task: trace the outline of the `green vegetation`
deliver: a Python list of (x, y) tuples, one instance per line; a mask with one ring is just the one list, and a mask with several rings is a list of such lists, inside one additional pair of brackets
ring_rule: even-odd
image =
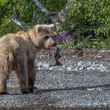
[[(78, 47), (85, 48), (110, 48), (110, 0), (68, 0), (68, 14), (65, 21), (61, 26), (62, 29), (65, 30), (70, 30), (74, 29), (76, 32), (77, 33), (81, 33), (76, 35), (76, 40), (74, 41), (68, 41), (63, 44), (64, 47), (70, 47), (74, 48)], [(35, 6), (32, 2), (32, 0), (16, 0), (17, 11), (17, 15), (18, 13), (20, 19), (25, 22), (30, 26), (31, 26), (38, 23), (42, 23), (46, 21), (47, 19), (44, 15), (37, 10)], [(11, 15), (12, 17), (12, 9), (14, 4), (14, 0), (0, 0), (0, 36), (9, 32), (14, 32), (20, 29), (13, 23), (10, 20)], [(60, 11), (65, 5), (67, 0), (40, 0), (49, 11)], [(96, 39), (89, 39), (86, 35), (86, 38), (83, 33), (85, 33), (89, 31), (94, 31), (96, 35)], [(34, 11), (35, 15), (35, 16), (33, 20), (32, 21), (33, 13)]]
[[(18, 30), (19, 30), (19, 26), (18, 28), (14, 23), (12, 23), (10, 19), (13, 13), (13, 8), (15, 1), (16, 1), (17, 15), (18, 15), (20, 20), (25, 22), (27, 25), (31, 26), (38, 23), (42, 23), (46, 21), (47, 18), (40, 12), (38, 11), (36, 7), (32, 2), (32, 0), (4, 0), (0, 0), (0, 36), (9, 32), (14, 32)], [(62, 9), (64, 7), (66, 0), (57, 0), (57, 3), (56, 0), (40, 0), (45, 6), (49, 11), (58, 11)], [(33, 15), (33, 11), (35, 15), (35, 16), (33, 20), (32, 21)]]
[(95, 48), (110, 48), (110, 0), (70, 0), (69, 4), (69, 12), (67, 17), (66, 18), (66, 22), (64, 24), (64, 28), (65, 26), (67, 30), (73, 28), (74, 28), (80, 32), (82, 33), (93, 30), (96, 34), (96, 40), (92, 40), (84, 38), (83, 37), (85, 36), (78, 36), (81, 40), (78, 39), (77, 44), (71, 43), (73, 44), (68, 46), (72, 47), (70, 46), (78, 47)]

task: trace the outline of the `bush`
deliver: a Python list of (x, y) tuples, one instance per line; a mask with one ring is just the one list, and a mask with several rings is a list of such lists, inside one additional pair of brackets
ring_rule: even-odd
[(65, 24), (69, 26), (68, 29), (71, 28), (76, 28), (81, 30), (82, 31), (89, 30), (87, 29), (94, 30), (98, 34), (103, 33), (105, 35), (109, 35), (110, 33), (110, 10), (109, 12), (110, 8), (110, 0), (70, 0), (69, 5), (69, 12), (67, 17), (66, 20)]
[[(104, 39), (105, 39), (105, 38), (110, 40), (110, 10), (110, 0), (69, 0), (68, 3), (68, 17), (67, 15), (66, 20), (63, 26), (66, 30), (74, 29), (79, 32), (82, 33), (84, 33), (90, 31), (94, 31), (96, 34), (97, 40), (96, 38), (95, 45), (96, 45), (96, 42), (99, 43), (99, 41), (104, 42), (99, 45), (101, 46), (94, 46), (94, 42), (94, 41), (90, 41), (87, 45), (86, 43), (86, 47), (99, 47), (105, 47), (104, 41), (106, 43)], [(108, 46), (110, 47), (110, 42)], [(90, 44), (93, 44), (93, 45), (90, 46)], [(81, 40), (78, 41), (81, 42)], [(85, 34), (80, 34), (83, 35)], [(78, 36), (81, 37), (83, 36)], [(92, 42), (93, 42), (93, 43), (89, 43)], [(83, 46), (84, 48), (84, 43)], [(81, 44), (80, 46), (82, 47)], [(103, 44), (103, 46), (101, 45)], [(86, 42), (87, 44), (87, 41)]]
[[(16, 0), (17, 13), (20, 19), (25, 22), (25, 23), (31, 27), (33, 25), (38, 23), (42, 23), (46, 22), (47, 18), (48, 17), (45, 17), (43, 13), (39, 12), (36, 7), (32, 2), (32, 0)], [(13, 13), (12, 11), (14, 3), (15, 0), (0, 0), (0, 36), (9, 32), (14, 32), (20, 29), (18, 28), (20, 27), (18, 27), (13, 23), (10, 21), (10, 17), (11, 17)], [(60, 10), (64, 7), (66, 0), (56, 0), (58, 1), (54, 0), (38, 0), (42, 2), (40, 3), (43, 3), (46, 8), (50, 11), (56, 11)], [(33, 20), (33, 13), (34, 11), (34, 15), (35, 15)]]

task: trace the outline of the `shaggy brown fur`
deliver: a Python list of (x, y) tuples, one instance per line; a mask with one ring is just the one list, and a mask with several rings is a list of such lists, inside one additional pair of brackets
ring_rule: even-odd
[(37, 25), (33, 27), (33, 28), (26, 32), (22, 31), (16, 33), (8, 34), (4, 36), (0, 39), (0, 94), (2, 94), (6, 93), (6, 81), (8, 77), (10, 72), (13, 70), (15, 70), (17, 74), (20, 84), (22, 93), (28, 93), (33, 91), (34, 79), (35, 78), (33, 66), (34, 66), (33, 63), (35, 58), (36, 52), (37, 52), (43, 48), (46, 49), (51, 46), (55, 45), (55, 44), (54, 40), (50, 37), (49, 36), (53, 35), (52, 28), (54, 26), (50, 25)]

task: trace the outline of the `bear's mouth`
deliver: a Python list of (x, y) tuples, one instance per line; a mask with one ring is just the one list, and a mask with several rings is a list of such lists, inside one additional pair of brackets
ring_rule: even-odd
[(54, 48), (56, 48), (57, 44), (58, 43), (53, 43), (53, 44), (48, 46), (49, 49)]

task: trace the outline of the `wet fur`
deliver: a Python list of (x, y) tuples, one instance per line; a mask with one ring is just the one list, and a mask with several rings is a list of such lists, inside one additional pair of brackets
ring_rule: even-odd
[(34, 29), (31, 29), (26, 32), (22, 31), (15, 33), (11, 33), (4, 36), (0, 39), (0, 94), (3, 94), (7, 92), (6, 89), (6, 82), (8, 77), (12, 70), (15, 70), (17, 74), (21, 88), (22, 93), (26, 93), (33, 92), (34, 81), (35, 76), (34, 67), (34, 61), (36, 53), (37, 52), (41, 50), (42, 48), (46, 49), (47, 48), (55, 43), (52, 38), (45, 39), (45, 35), (46, 36), (52, 35), (52, 31), (50, 29), (51, 26), (49, 25), (37, 25), (32, 28)]

